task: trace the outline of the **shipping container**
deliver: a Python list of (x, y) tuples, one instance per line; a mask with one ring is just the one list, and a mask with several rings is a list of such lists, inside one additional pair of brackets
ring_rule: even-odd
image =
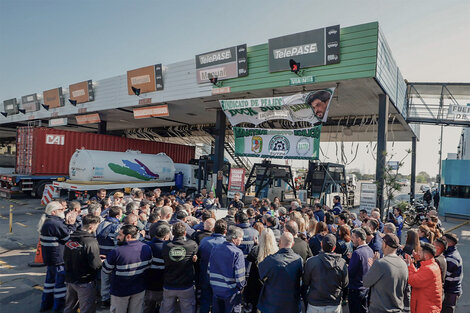
[(17, 152), (16, 173), (28, 175), (68, 175), (69, 163), (71, 157), (75, 150), (82, 148), (92, 150), (115, 151), (123, 152), (127, 150), (137, 150), (147, 154), (156, 154), (162, 152), (166, 154), (176, 163), (188, 163), (191, 159), (195, 158), (195, 147), (175, 144), (133, 139), (122, 137), (98, 134), (69, 131), (48, 128), (34, 127), (27, 126), (18, 128), (17, 133)]

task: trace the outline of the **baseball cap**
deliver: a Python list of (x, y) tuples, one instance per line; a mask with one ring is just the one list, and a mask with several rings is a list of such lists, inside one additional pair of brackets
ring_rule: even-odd
[(332, 251), (332, 250), (336, 245), (336, 239), (334, 235), (332, 234), (327, 234), (322, 240), (322, 245), (323, 249), (328, 251)]
[(394, 234), (386, 234), (383, 238), (383, 240), (387, 246), (388, 246), (395, 249), (396, 247), (397, 249), (399, 245), (399, 241), (398, 237)]
[(456, 234), (451, 233), (448, 233), (444, 234), (444, 237), (449, 240), (455, 243), (456, 245), (458, 242), (458, 238)]

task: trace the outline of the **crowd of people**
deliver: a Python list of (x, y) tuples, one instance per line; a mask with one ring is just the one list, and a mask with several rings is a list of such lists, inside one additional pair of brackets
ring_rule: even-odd
[(409, 229), (401, 245), (403, 215), (398, 207), (383, 221), (377, 208), (371, 211), (361, 210), (358, 215), (342, 208), (339, 196), (334, 198), (334, 206), (330, 208), (315, 200), (313, 205), (303, 205), (296, 199), (285, 208), (278, 199), (253, 199), (249, 206), (240, 200), (238, 193), (229, 204), (224, 218), (216, 219), (216, 212), (221, 206), (213, 192), (205, 190), (191, 198), (182, 192), (163, 194), (160, 189), (145, 192), (135, 188), (129, 196), (117, 191), (111, 197), (102, 189), (86, 203), (58, 200), (48, 204), (38, 226), (44, 261), (47, 271), (40, 311), (96, 312), (98, 304), (114, 313), (173, 313), (243, 312), (286, 313), (342, 312), (343, 306), (348, 306), (350, 312), (410, 312), (415, 313), (454, 312), (456, 303), (462, 292), (462, 259), (457, 249), (458, 237), (451, 233), (444, 233), (435, 210), (431, 210), (423, 224), (417, 230)]

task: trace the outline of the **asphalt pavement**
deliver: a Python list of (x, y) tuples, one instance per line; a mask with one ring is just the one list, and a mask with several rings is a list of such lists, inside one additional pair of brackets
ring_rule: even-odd
[[(42, 288), (45, 278), (46, 267), (31, 267), (27, 265), (34, 260), (38, 238), (36, 226), (44, 208), (40, 206), (40, 200), (27, 198), (15, 200), (0, 199), (0, 312), (38, 312), (41, 300)], [(458, 247), (464, 262), (464, 269), (470, 269), (470, 223), (453, 230), (461, 238)], [(463, 284), (464, 295), (460, 299), (458, 303), (457, 312), (462, 313), (470, 312), (470, 298), (465, 295), (470, 289), (470, 279), (464, 279)], [(445, 220), (441, 217), (444, 227), (448, 229), (461, 225), (466, 220), (452, 219)], [(10, 204), (13, 208), (12, 233), (9, 232), (9, 214)], [(225, 216), (225, 210), (218, 210), (217, 217)], [(104, 309), (97, 312), (106, 312)]]

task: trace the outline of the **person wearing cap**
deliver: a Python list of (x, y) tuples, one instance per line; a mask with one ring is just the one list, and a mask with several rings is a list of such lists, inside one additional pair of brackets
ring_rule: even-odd
[(303, 269), (303, 262), (301, 257), (292, 250), (295, 241), (293, 236), (289, 232), (285, 232), (280, 239), (278, 252), (268, 256), (258, 265), (260, 279), (264, 283), (259, 297), (258, 308), (262, 313), (298, 313), (300, 310), (300, 302), (301, 280)]
[(435, 255), (435, 250), (434, 246), (428, 243), (423, 243), (419, 252), (414, 255), (416, 261), (420, 261), (420, 265), (419, 269), (416, 268), (410, 255), (405, 255), (405, 262), (407, 263), (409, 275), (408, 282), (412, 289), (411, 294), (411, 300), (410, 305), (411, 313), (437, 313), (441, 312), (442, 304), (442, 290), (441, 275), (439, 267), (434, 259)]
[(392, 312), (395, 310), (400, 313), (404, 308), (404, 304), (405, 290), (407, 286), (408, 274), (407, 266), (403, 259), (397, 255), (396, 251), (399, 246), (399, 242), (398, 238), (394, 233), (387, 234), (383, 237), (382, 248), (385, 257), (379, 259), (375, 259), (369, 271), (364, 275), (363, 282), (364, 286), (371, 289), (369, 311), (372, 312)]
[(351, 239), (356, 249), (354, 251), (351, 256), (348, 268), (349, 282), (348, 289), (348, 304), (350, 312), (365, 313), (367, 312), (367, 304), (368, 288), (363, 285), (363, 278), (370, 269), (370, 263), (374, 257), (374, 253), (370, 247), (366, 244), (366, 232), (361, 228), (352, 229), (352, 234)]
[(308, 288), (307, 299), (308, 302), (307, 313), (316, 312), (332, 313), (341, 312), (341, 302), (343, 294), (343, 289), (346, 288), (349, 282), (348, 273), (348, 269), (345, 261), (340, 254), (334, 253), (336, 246), (336, 237), (332, 234), (327, 234), (322, 240), (321, 244), (322, 250), (318, 255), (308, 259), (304, 269), (303, 280), (304, 287)]
[(458, 240), (458, 236), (452, 233), (447, 233), (443, 236), (447, 242), (448, 246), (444, 253), (447, 263), (447, 268), (444, 286), (444, 295), (443, 308), (442, 312), (454, 312), (457, 300), (461, 296), (462, 292), (463, 270), (463, 264), (461, 256), (459, 252), (456, 247)]
[(69, 239), (71, 234), (75, 229), (73, 228), (76, 220), (76, 212), (69, 212), (66, 217), (64, 213), (65, 209), (58, 201), (52, 201), (46, 207), (45, 214), (41, 219), (38, 226), (40, 229), (40, 242), (42, 249), (44, 263), (47, 267), (46, 277), (41, 301), (40, 312), (46, 311), (50, 309), (54, 311), (61, 311), (65, 303), (66, 289), (65, 282), (64, 261), (63, 257), (65, 244)]

